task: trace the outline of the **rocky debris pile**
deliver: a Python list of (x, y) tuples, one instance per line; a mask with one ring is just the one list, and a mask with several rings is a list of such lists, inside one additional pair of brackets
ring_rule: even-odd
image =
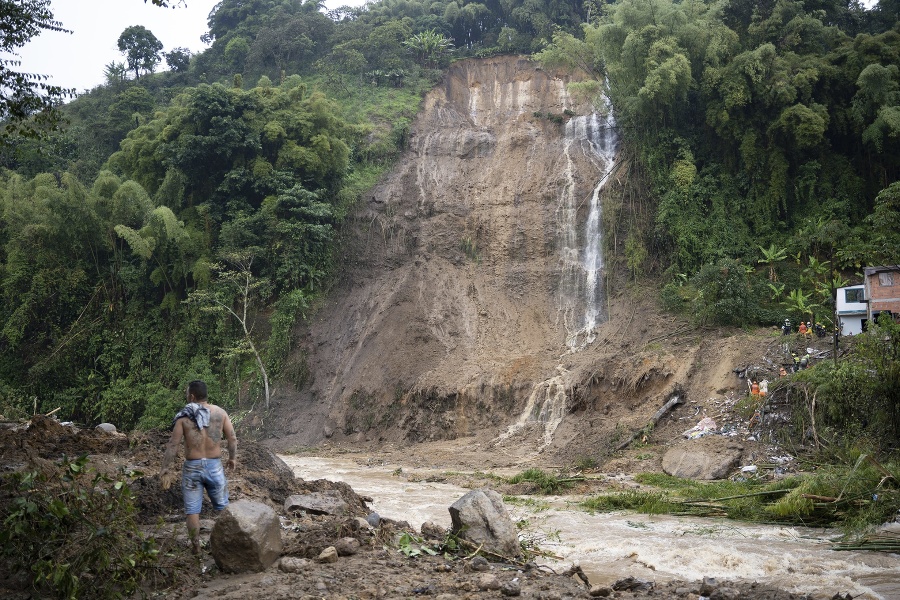
[[(249, 441), (243, 442), (238, 471), (231, 476), (232, 505), (215, 520), (201, 520), (201, 539), (212, 553), (199, 568), (187, 555), (189, 546), (184, 530), (179, 491), (162, 492), (157, 476), (166, 432), (133, 433), (123, 437), (100, 430), (78, 430), (38, 416), (28, 427), (0, 431), (2, 471), (23, 470), (38, 464), (50, 469), (62, 455), (91, 454), (91, 466), (112, 473), (137, 466), (143, 471), (134, 486), (142, 520), (156, 523), (160, 515), (177, 526), (169, 529), (185, 558), (177, 563), (185, 569), (183, 575), (147, 592), (163, 593), (167, 598), (354, 598), (367, 599), (429, 596), (437, 599), (523, 597), (547, 600), (596, 597), (637, 598), (684, 598), (701, 591), (700, 584), (640, 582), (627, 578), (610, 586), (594, 585), (570, 572), (558, 574), (518, 557), (518, 539), (508, 539), (497, 554), (508, 555), (510, 560), (491, 562), (471, 551), (434, 556), (402, 546), (400, 540), (416, 540), (415, 550), (428, 546), (439, 550), (447, 539), (447, 531), (430, 523), (423, 526), (421, 540), (408, 524), (377, 516), (345, 483), (294, 480), (288, 468), (268, 450)], [(458, 505), (459, 533), (473, 530), (478, 521), (490, 533), (513, 527), (497, 494), (490, 490), (478, 490), (471, 496), (482, 509), (470, 520)], [(721, 598), (784, 600), (795, 596), (750, 585), (722, 584), (716, 588)], [(33, 593), (22, 580), (0, 580), (0, 597), (23, 600)], [(324, 504), (307, 502), (309, 498), (329, 499), (342, 509), (322, 510)], [(228, 557), (238, 558), (236, 564), (227, 564)], [(238, 551), (238, 546), (247, 546), (249, 553)], [(740, 596), (726, 595), (738, 589)]]
[(260, 574), (207, 574), (199, 584), (189, 589), (168, 591), (167, 597), (180, 600), (190, 598), (235, 600), (349, 598), (372, 600), (387, 598), (430, 598), (434, 600), (529, 598), (540, 600), (567, 600), (596, 598), (678, 600), (706, 598), (720, 600), (813, 600), (808, 596), (793, 594), (754, 583), (707, 580), (696, 582), (654, 582), (626, 576), (606, 586), (586, 583), (571, 570), (559, 573), (533, 563), (515, 564), (490, 562), (479, 556), (468, 559), (450, 559), (440, 556), (406, 557), (395, 550), (378, 547), (353, 555), (322, 560), (285, 556), (272, 568)]

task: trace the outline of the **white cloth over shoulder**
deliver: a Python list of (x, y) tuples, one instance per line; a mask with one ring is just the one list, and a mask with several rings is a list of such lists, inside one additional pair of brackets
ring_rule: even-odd
[(174, 428), (176, 422), (183, 417), (188, 417), (194, 422), (198, 429), (201, 429), (209, 427), (210, 417), (210, 412), (208, 408), (203, 407), (196, 403), (189, 403), (178, 412), (173, 419), (172, 426)]

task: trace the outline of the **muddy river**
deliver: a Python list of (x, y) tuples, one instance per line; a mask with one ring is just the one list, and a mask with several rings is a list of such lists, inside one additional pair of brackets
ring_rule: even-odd
[[(573, 563), (579, 564), (595, 584), (609, 584), (627, 575), (649, 580), (664, 581), (673, 579), (696, 580), (706, 577), (757, 581), (795, 592), (828, 599), (838, 592), (866, 599), (900, 600), (900, 554), (831, 550), (831, 543), (837, 534), (829, 530), (747, 524), (720, 519), (656, 516), (622, 512), (590, 514), (576, 507), (581, 497), (537, 497), (506, 504), (513, 518), (524, 523), (520, 535), (536, 541), (540, 548), (561, 557), (561, 561), (542, 561), (554, 568), (564, 568)], [(300, 478), (348, 482), (358, 494), (373, 497), (372, 508), (382, 516), (407, 521), (417, 529), (427, 520), (448, 528), (450, 524), (448, 506), (469, 490), (445, 483), (413, 482), (400, 474), (401, 465), (366, 465), (352, 459), (281, 456)], [(415, 468), (415, 479), (423, 480), (441, 473)]]

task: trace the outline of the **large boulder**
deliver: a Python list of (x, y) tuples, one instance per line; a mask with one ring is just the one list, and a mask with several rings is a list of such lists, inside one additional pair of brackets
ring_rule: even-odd
[(504, 505), (501, 496), (493, 490), (483, 488), (469, 492), (452, 504), (449, 510), (452, 522), (451, 532), (458, 537), (473, 544), (476, 548), (480, 546), (484, 551), (510, 558), (520, 556), (521, 550), (515, 526)]
[(320, 492), (315, 492), (304, 494), (292, 495), (287, 498), (284, 504), (284, 511), (289, 514), (301, 510), (310, 514), (341, 516), (347, 514), (349, 510), (349, 506), (338, 491), (334, 490), (328, 490)]
[(662, 461), (662, 468), (665, 473), (677, 477), (699, 480), (710, 480), (726, 478), (739, 463), (743, 452), (743, 446), (740, 442), (724, 436), (712, 435), (693, 440), (688, 440), (668, 450), (664, 455)]
[(280, 556), (282, 549), (280, 523), (277, 514), (269, 506), (256, 502), (242, 500), (229, 504), (218, 517), (211, 533), (210, 542), (211, 550), (216, 564), (222, 571), (235, 573), (263, 571), (273, 564)]

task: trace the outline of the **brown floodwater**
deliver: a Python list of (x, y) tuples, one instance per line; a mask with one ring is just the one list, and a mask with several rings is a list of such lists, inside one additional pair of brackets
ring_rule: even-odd
[[(863, 551), (833, 551), (831, 542), (840, 534), (830, 530), (749, 524), (720, 519), (642, 515), (630, 512), (588, 513), (576, 506), (584, 497), (560, 496), (556, 497), (529, 497), (506, 505), (513, 519), (523, 524), (519, 536), (535, 541), (541, 549), (559, 556), (560, 560), (542, 560), (557, 571), (574, 563), (580, 565), (594, 584), (609, 584), (627, 575), (660, 582), (674, 579), (698, 580), (704, 577), (758, 582), (818, 598), (830, 598), (836, 593), (850, 593), (855, 599), (900, 600), (900, 554)], [(373, 498), (372, 508), (384, 517), (407, 521), (417, 529), (427, 520), (448, 528), (450, 524), (449, 505), (470, 490), (446, 483), (407, 480), (401, 473), (403, 465), (367, 465), (353, 459), (281, 456), (300, 478), (347, 482), (357, 493)], [(416, 480), (441, 473), (415, 468)], [(900, 523), (889, 526), (900, 530)]]

